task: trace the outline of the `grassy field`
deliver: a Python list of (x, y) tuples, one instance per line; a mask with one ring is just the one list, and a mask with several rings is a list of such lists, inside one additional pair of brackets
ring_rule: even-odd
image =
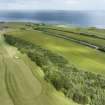
[(105, 45), (105, 39), (102, 39), (91, 37), (84, 35), (76, 34), (64, 32), (55, 30), (52, 30), (48, 29), (47, 31), (52, 33), (53, 34), (59, 34), (67, 36), (71, 36), (70, 37), (75, 39), (78, 40), (82, 41), (87, 42), (94, 45), (104, 47)]
[(98, 47), (103, 47), (104, 49), (105, 45), (105, 38), (101, 35), (97, 33), (98, 34), (93, 33), (95, 34), (91, 33), (82, 31), (75, 30), (71, 28), (68, 29), (68, 30), (64, 28), (61, 28), (61, 29), (57, 27), (53, 28), (55, 27), (40, 27), (43, 32), (46, 32), (53, 35), (60, 35), (58, 36), (62, 35), (69, 38), (69, 39), (72, 38), (76, 40), (88, 43), (94, 45)]
[[(1, 83), (3, 83), (0, 89), (2, 93), (0, 97), (1, 101), (3, 105), (9, 105), (7, 104), (14, 105), (78, 105), (75, 103), (79, 103), (83, 105), (102, 105), (105, 101), (104, 95), (105, 91), (105, 84), (104, 86), (105, 80), (104, 78), (105, 74), (105, 52), (102, 52), (97, 49), (85, 45), (72, 40), (65, 39), (67, 38), (55, 36), (63, 34), (64, 36), (72, 38), (81, 41), (87, 42), (91, 44), (104, 47), (105, 42), (104, 38), (100, 38), (105, 36), (103, 34), (105, 29), (97, 29), (93, 27), (89, 28), (73, 28), (75, 27), (67, 28), (54, 26), (42, 24), (22, 23), (5, 23), (7, 31), (4, 36), (5, 40), (8, 44), (7, 45), (4, 41), (3, 37), (0, 38), (0, 59), (2, 62), (0, 63), (1, 69), (2, 74), (1, 75)], [(52, 30), (47, 27), (61, 29), (64, 31), (58, 30)], [(92, 36), (79, 34), (80, 32), (92, 35)], [(18, 48), (19, 51), (15, 48), (8, 45), (9, 44)], [(65, 30), (73, 31), (71, 32), (65, 32)], [(7, 101), (3, 101), (5, 97)], [(98, 35), (95, 37), (93, 34)], [(22, 52), (23, 54), (19, 53)], [(11, 36), (6, 35), (12, 35)]]
[(85, 46), (83, 45), (78, 44), (70, 41), (68, 41), (64, 39), (59, 38), (51, 36), (48, 35), (43, 33), (44, 32), (34, 31), (22, 31), (18, 30), (20, 31), (16, 31), (8, 33), (10, 35), (16, 36), (31, 42), (42, 46), (48, 49), (49, 49), (54, 52), (58, 53), (62, 55), (67, 59), (74, 65), (77, 67), (82, 69), (85, 70), (97, 73), (100, 73), (104, 75), (105, 73), (105, 53), (99, 51)]
[(27, 56), (22, 54), (18, 52), (16, 48), (10, 46), (5, 43), (3, 38), (4, 37), (0, 36), (0, 105), (78, 105), (72, 102), (74, 101), (72, 101), (68, 100), (61, 92), (57, 92), (52, 85), (51, 85), (44, 80), (43, 75), (44, 75), (40, 68), (33, 63)]
[(99, 29), (95, 27), (64, 27), (66, 26), (62, 27), (58, 25), (54, 25), (54, 26), (49, 27), (55, 29), (56, 29), (64, 31), (69, 31), (67, 32), (71, 31), (69, 32), (73, 31), (72, 32), (82, 33), (86, 33), (90, 35), (95, 35), (100, 37), (104, 37), (105, 39), (105, 29)]

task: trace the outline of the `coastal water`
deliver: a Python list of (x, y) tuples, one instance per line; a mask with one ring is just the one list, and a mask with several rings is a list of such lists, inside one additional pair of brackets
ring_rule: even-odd
[(105, 28), (105, 11), (0, 11), (0, 21), (21, 21), (36, 22), (43, 23), (58, 24), (70, 25), (77, 26), (88, 26), (92, 27), (95, 26), (93, 27)]

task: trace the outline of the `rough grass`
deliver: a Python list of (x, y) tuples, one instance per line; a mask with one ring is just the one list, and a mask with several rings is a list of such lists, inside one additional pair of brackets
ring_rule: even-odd
[(58, 53), (64, 56), (65, 57), (76, 66), (84, 70), (86, 70), (97, 73), (105, 74), (105, 53), (101, 52), (91, 48), (87, 47), (83, 45), (77, 44), (73, 42), (58, 38), (47, 35), (41, 32), (35, 31), (13, 31), (15, 32), (11, 32), (7, 34), (12, 35), (29, 41), (33, 43), (38, 44), (53, 51), (54, 52)]

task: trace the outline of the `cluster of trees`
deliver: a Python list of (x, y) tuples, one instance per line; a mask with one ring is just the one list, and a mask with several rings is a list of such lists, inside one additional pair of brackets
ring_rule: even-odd
[(65, 95), (66, 96), (76, 102), (82, 105), (88, 105), (86, 104), (93, 105), (104, 105), (105, 103), (105, 77), (101, 75), (92, 73), (91, 72), (87, 72), (82, 70), (80, 70), (76, 68), (68, 62), (65, 58), (60, 55), (54, 53), (46, 49), (45, 49), (40, 46), (36, 45), (24, 40), (8, 35), (4, 35), (6, 42), (18, 48), (22, 53), (26, 53), (37, 65), (41, 67), (44, 72), (45, 76), (44, 75), (45, 80), (46, 80), (52, 84), (57, 90), (62, 91)]

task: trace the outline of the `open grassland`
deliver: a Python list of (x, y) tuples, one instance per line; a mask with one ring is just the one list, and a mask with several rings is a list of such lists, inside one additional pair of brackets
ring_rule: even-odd
[[(65, 27), (67, 26), (62, 27), (58, 25), (53, 25), (55, 26), (50, 26), (50, 28), (56, 29), (64, 31), (72, 32), (81, 33), (87, 34), (91, 36), (94, 35), (100, 37), (104, 37), (105, 39), (105, 29), (99, 29), (95, 27), (83, 27), (85, 28), (81, 27)], [(47, 26), (46, 28), (48, 28)]]
[(56, 35), (61, 35), (68, 36), (69, 37), (77, 40), (86, 42), (100, 47), (105, 47), (105, 39), (102, 39), (94, 37), (91, 36), (91, 37), (88, 35), (83, 35), (79, 34), (75, 33), (77, 34), (73, 33), (65, 32), (55, 30), (47, 29), (46, 28), (46, 32), (50, 32), (48, 33)]
[[(89, 43), (91, 47), (91, 45), (96, 46), (99, 48), (100, 48), (104, 50), (105, 44), (105, 38), (100, 35), (92, 34), (91, 32), (91, 34), (87, 32), (81, 31), (83, 32), (79, 32), (77, 31), (72, 29), (68, 29), (68, 30), (64, 28), (61, 28), (61, 29), (57, 27), (53, 28), (55, 27), (43, 27), (41, 25), (38, 29), (41, 31), (46, 32), (44, 33), (49, 34), (55, 36), (56, 35), (57, 36), (61, 36), (66, 38), (64, 39), (73, 39), (77, 41), (74, 41), (78, 43), (79, 40), (79, 43), (86, 45), (89, 45)], [(88, 44), (84, 44), (84, 42), (86, 43)]]
[(30, 60), (27, 56), (24, 55), (19, 53), (16, 48), (10, 46), (5, 43), (3, 38), (4, 37), (0, 36), (0, 105), (78, 105), (72, 102), (74, 101), (69, 100), (61, 93), (56, 91), (53, 86), (46, 82), (45, 81), (43, 77), (43, 73), (39, 67), (34, 64)]
[(51, 36), (48, 35), (42, 32), (36, 31), (28, 31), (24, 30), (26, 31), (16, 31), (7, 33), (10, 35), (14, 35), (12, 36), (18, 37), (25, 40), (32, 42), (32, 43), (40, 45), (48, 49), (49, 49), (54, 52), (58, 53), (62, 55), (66, 58), (76, 66), (83, 69), (83, 70), (92, 71), (90, 72), (100, 73), (104, 75), (105, 73), (105, 53), (85, 46), (83, 45), (78, 44), (70, 41), (68, 41), (64, 39), (59, 38)]

